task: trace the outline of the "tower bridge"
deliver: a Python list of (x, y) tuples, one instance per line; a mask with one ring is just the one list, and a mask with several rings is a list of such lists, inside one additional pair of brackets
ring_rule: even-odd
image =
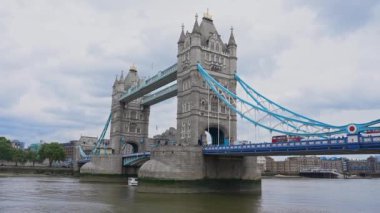
[[(206, 12), (199, 25), (197, 16), (191, 32), (185, 31), (183, 26), (178, 42), (177, 62), (145, 80), (139, 78), (137, 68), (132, 66), (126, 76), (121, 75), (113, 84), (111, 114), (96, 147), (97, 151), (106, 147), (113, 152), (103, 156), (95, 151), (90, 164), (83, 166), (81, 172), (121, 174), (122, 166), (140, 166), (139, 177), (147, 179), (183, 180), (221, 179), (260, 180), (260, 174), (257, 167), (256, 156), (267, 155), (380, 153), (380, 137), (362, 136), (363, 132), (380, 130), (380, 120), (359, 124), (333, 125), (317, 121), (292, 111), (270, 100), (258, 92), (237, 75), (237, 47), (232, 28), (228, 42), (224, 42), (215, 27), (212, 17)], [(177, 95), (177, 133), (175, 142), (166, 145), (156, 146), (148, 136), (150, 106)], [(277, 143), (279, 144), (264, 143), (245, 145), (236, 145), (237, 137), (237, 115), (248, 121), (255, 127), (264, 129), (271, 133), (295, 136), (305, 139), (301, 142)], [(110, 124), (110, 142), (109, 147), (102, 142), (108, 126)], [(237, 86), (242, 87), (248, 98), (243, 98), (235, 93)], [(211, 135), (212, 143), (206, 146), (206, 131)], [(125, 153), (126, 144), (131, 145), (133, 153)], [(333, 140), (334, 136), (344, 136), (344, 140)]]

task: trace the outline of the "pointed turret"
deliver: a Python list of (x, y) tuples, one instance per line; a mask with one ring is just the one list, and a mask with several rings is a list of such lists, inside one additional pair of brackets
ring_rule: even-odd
[(136, 85), (139, 81), (139, 78), (137, 73), (137, 69), (135, 65), (132, 65), (130, 68), (128, 73), (126, 77), (125, 78), (124, 85), (125, 83), (125, 89), (127, 89), (132, 86)]
[(185, 41), (184, 27), (183, 23), (181, 27), (182, 29), (180, 36), (180, 37), (177, 43), (179, 44), (183, 44)]
[(233, 32), (233, 28), (231, 26), (231, 32), (228, 44), (228, 47), (233, 46), (237, 47), (237, 44), (236, 44)]
[(198, 22), (198, 16), (196, 13), (195, 18), (195, 22), (193, 27), (192, 34), (200, 34), (200, 28)]
[(113, 89), (115, 87), (118, 82), (118, 75), (116, 75), (115, 78), (115, 80), (113, 84)]
[(125, 71), (121, 70), (120, 79), (119, 80), (120, 82), (124, 81), (124, 74), (123, 76), (124, 72)]
[(202, 46), (207, 46), (208, 44), (208, 42), (211, 36), (216, 35), (218, 36), (219, 35), (214, 25), (212, 17), (208, 10), (207, 11), (204, 15), (200, 24), (199, 29), (201, 36), (201, 42)]

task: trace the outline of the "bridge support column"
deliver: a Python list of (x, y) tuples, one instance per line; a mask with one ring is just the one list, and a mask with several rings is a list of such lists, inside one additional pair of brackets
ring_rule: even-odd
[(139, 171), (139, 178), (162, 180), (199, 180), (204, 178), (204, 162), (203, 158), (202, 149), (200, 146), (196, 147), (184, 146), (163, 146), (158, 148), (151, 152), (151, 160), (150, 160), (143, 164)]
[(121, 171), (122, 167), (122, 156), (120, 155), (105, 155), (95, 156), (96, 155), (92, 156), (91, 161), (83, 165), (80, 169), (80, 173), (83, 174), (101, 174), (114, 175), (118, 174), (119, 175), (123, 172)]
[(255, 181), (260, 180), (261, 176), (257, 164), (257, 157), (251, 157), (231, 156), (227, 157), (221, 156), (209, 156), (205, 158), (205, 177), (209, 179), (220, 179), (251, 180)]
[(178, 193), (218, 192), (238, 192), (261, 193), (261, 177), (257, 165), (256, 157), (234, 157), (204, 156), (202, 152), (202, 147), (198, 146), (162, 146), (151, 152), (151, 159), (142, 165), (138, 173), (139, 181), (139, 186), (138, 190), (141, 192)]

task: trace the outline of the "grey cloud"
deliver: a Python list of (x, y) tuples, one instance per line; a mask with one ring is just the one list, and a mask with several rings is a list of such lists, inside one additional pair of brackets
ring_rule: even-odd
[(380, 1), (376, 0), (364, 0), (366, 1), (348, 0), (343, 1), (339, 0), (322, 0), (304, 1), (300, 1), (296, 0), (297, 4), (301, 5), (305, 5), (315, 11), (317, 15), (317, 19), (319, 20), (328, 27), (330, 33), (335, 35), (340, 34), (351, 32), (361, 28), (367, 24), (369, 20), (373, 17), (373, 8), (377, 5), (379, 5)]
[[(238, 71), (240, 75), (253, 76), (255, 79), (260, 78), (270, 78), (272, 74), (276, 71), (277, 67), (277, 61), (276, 57), (285, 51), (292, 47), (293, 41), (294, 38), (291, 38), (290, 35), (279, 33), (274, 29), (270, 29), (274, 32), (268, 36), (268, 32), (260, 32), (259, 29), (254, 28), (246, 23), (244, 23), (240, 28), (235, 30), (235, 37), (237, 41), (238, 45), (238, 53), (239, 57), (238, 66)], [(248, 42), (250, 44), (245, 44)]]
[[(298, 112), (305, 115), (314, 116), (318, 116), (321, 111), (326, 111), (337, 112), (345, 110), (347, 111), (352, 110), (367, 111), (380, 109), (380, 97), (375, 94), (366, 94), (366, 91), (355, 88), (351, 88), (351, 89), (343, 93), (340, 91), (318, 91), (317, 88), (312, 90), (310, 89), (303, 89), (300, 95), (295, 98), (282, 99), (280, 104)], [(376, 118), (376, 115), (372, 115), (372, 117)]]

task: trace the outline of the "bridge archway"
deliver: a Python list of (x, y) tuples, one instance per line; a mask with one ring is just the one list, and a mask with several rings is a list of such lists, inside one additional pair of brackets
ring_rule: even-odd
[(133, 141), (126, 141), (128, 142), (124, 142), (126, 143), (122, 145), (122, 154), (138, 153), (139, 151), (139, 147), (137, 143)]
[(224, 143), (225, 134), (221, 128), (214, 127), (210, 127), (210, 128), (205, 130), (205, 132), (208, 132), (211, 137), (211, 144), (214, 145), (223, 145)]

